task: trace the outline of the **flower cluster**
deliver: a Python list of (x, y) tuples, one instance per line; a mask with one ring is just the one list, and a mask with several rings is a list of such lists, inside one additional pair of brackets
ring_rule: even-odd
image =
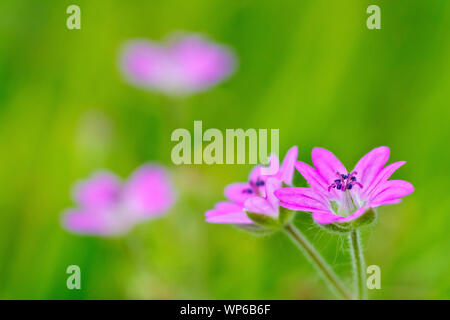
[[(414, 188), (409, 182), (401, 180), (389, 180), (390, 176), (406, 162), (402, 161), (396, 162), (384, 167), (389, 157), (390, 151), (388, 147), (379, 147), (374, 149), (360, 159), (352, 171), (348, 171), (340, 161), (329, 151), (322, 148), (314, 148), (312, 152), (312, 161), (315, 168), (303, 162), (297, 161), (297, 147), (290, 149), (278, 173), (273, 176), (267, 176), (261, 175), (259, 166), (252, 170), (248, 183), (232, 184), (225, 189), (225, 195), (230, 201), (218, 203), (214, 210), (206, 211), (206, 221), (216, 223), (251, 224), (255, 222), (248, 216), (248, 212), (261, 214), (273, 217), (278, 217), (279, 206), (295, 211), (311, 212), (315, 222), (321, 225), (343, 224), (356, 221), (368, 212), (373, 213), (373, 208), (383, 205), (399, 203), (403, 197), (413, 192)], [(308, 183), (310, 187), (283, 187), (283, 182), (288, 185), (292, 185), (293, 165)], [(277, 165), (277, 159), (272, 156), (272, 161)]]

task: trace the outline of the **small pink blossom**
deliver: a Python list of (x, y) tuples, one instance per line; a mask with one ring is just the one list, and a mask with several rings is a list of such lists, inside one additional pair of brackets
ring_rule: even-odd
[(202, 36), (194, 34), (171, 37), (167, 44), (144, 40), (137, 40), (129, 41), (124, 47), (120, 64), (126, 78), (130, 83), (152, 90), (174, 95), (182, 95), (202, 91), (215, 85), (231, 75), (235, 68), (235, 60), (233, 52), (228, 48), (208, 40)]
[(92, 177), (76, 184), (73, 194), (74, 200), (77, 204), (77, 208), (66, 211), (63, 217), (63, 226), (74, 233), (100, 235), (104, 236), (124, 234), (137, 223), (162, 215), (170, 209), (175, 200), (175, 195), (166, 170), (158, 165), (146, 164), (137, 169), (126, 182), (121, 183), (118, 177), (112, 173), (104, 171), (95, 173)]
[(280, 205), (286, 208), (298, 211), (312, 212), (313, 218), (317, 223), (324, 225), (336, 222), (349, 222), (358, 218), (370, 209), (383, 205), (399, 203), (403, 197), (413, 192), (414, 188), (409, 182), (401, 180), (388, 180), (393, 173), (406, 162), (402, 161), (396, 162), (384, 167), (389, 157), (390, 151), (388, 147), (377, 147), (360, 159), (353, 171), (348, 171), (340, 161), (330, 152), (321, 148), (314, 148), (312, 152), (312, 159), (315, 169), (300, 160), (296, 164), (296, 168), (309, 184), (311, 188), (288, 187), (275, 191), (275, 195), (280, 201)]
[[(270, 169), (260, 165), (254, 167), (250, 174), (248, 182), (230, 184), (225, 189), (225, 195), (228, 201), (218, 203), (215, 208), (206, 212), (206, 222), (243, 225), (250, 225), (255, 223), (247, 216), (246, 211), (256, 213), (262, 214), (277, 218), (279, 209), (278, 200), (274, 195), (275, 190), (279, 189), (283, 184), (292, 185), (295, 161), (297, 160), (298, 151), (297, 147), (292, 147), (286, 155), (280, 168), (278, 158), (274, 155), (271, 156), (269, 161)], [(267, 172), (274, 172), (274, 174), (267, 174)]]

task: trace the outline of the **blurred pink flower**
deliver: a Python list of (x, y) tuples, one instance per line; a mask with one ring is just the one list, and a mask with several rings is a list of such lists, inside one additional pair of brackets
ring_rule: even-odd
[(146, 164), (137, 169), (123, 185), (114, 174), (105, 171), (96, 173), (90, 178), (80, 182), (75, 186), (73, 196), (79, 208), (67, 210), (63, 217), (63, 224), (65, 228), (75, 233), (100, 235), (104, 236), (124, 234), (137, 223), (162, 215), (171, 208), (175, 200), (174, 192), (165, 168), (150, 164)]
[[(288, 185), (292, 185), (295, 161), (297, 160), (298, 151), (297, 147), (292, 147), (286, 155), (280, 169), (278, 158), (274, 155), (270, 156), (269, 168), (259, 165), (252, 170), (249, 176), (249, 182), (241, 183), (235, 183), (228, 185), (225, 189), (225, 196), (230, 201), (224, 202), (219, 202), (212, 211), (210, 210), (205, 213), (206, 221), (211, 223), (238, 224), (242, 225), (255, 223), (247, 217), (246, 211), (268, 215), (277, 218), (278, 216), (278, 200), (274, 195), (274, 191), (280, 188), (283, 182)], [(266, 174), (269, 172), (275, 174)]]
[(192, 34), (172, 36), (167, 44), (143, 40), (132, 40), (125, 44), (121, 57), (120, 65), (125, 77), (131, 83), (152, 90), (174, 95), (182, 95), (205, 90), (222, 81), (233, 73), (235, 66), (235, 57), (230, 49), (208, 40), (203, 36)]
[(312, 152), (312, 159), (315, 169), (299, 160), (296, 164), (296, 168), (309, 184), (311, 188), (288, 187), (275, 191), (275, 195), (280, 201), (280, 205), (286, 208), (298, 211), (312, 212), (314, 220), (318, 223), (324, 225), (336, 222), (348, 222), (357, 219), (371, 208), (389, 204), (399, 203), (403, 197), (413, 192), (414, 188), (409, 182), (401, 180), (387, 180), (395, 171), (406, 162), (403, 161), (396, 162), (384, 167), (389, 157), (390, 151), (388, 147), (377, 147), (360, 159), (353, 171), (348, 172), (341, 162), (330, 152), (321, 148), (314, 148)]

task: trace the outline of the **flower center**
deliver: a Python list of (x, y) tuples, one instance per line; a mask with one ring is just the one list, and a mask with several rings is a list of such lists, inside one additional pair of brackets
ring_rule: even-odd
[(354, 171), (352, 173), (348, 174), (342, 174), (338, 172), (336, 172), (337, 177), (332, 184), (329, 185), (328, 190), (329, 191), (332, 189), (342, 190), (340, 191), (345, 192), (346, 190), (350, 190), (356, 185), (362, 189), (363, 187), (357, 180), (356, 176), (358, 172)]
[(249, 188), (244, 189), (243, 188), (242, 193), (249, 194), (256, 194), (261, 196), (262, 194), (261, 190), (259, 188), (263, 187), (265, 185), (265, 181), (258, 178), (256, 181), (250, 181), (249, 184)]

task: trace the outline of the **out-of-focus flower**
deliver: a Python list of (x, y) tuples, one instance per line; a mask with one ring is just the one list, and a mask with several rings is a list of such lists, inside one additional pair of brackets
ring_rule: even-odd
[(141, 87), (171, 95), (185, 95), (205, 90), (215, 85), (231, 75), (235, 68), (235, 57), (231, 49), (213, 42), (200, 35), (192, 34), (180, 35), (169, 37), (168, 43), (161, 43), (145, 40), (132, 40), (125, 44), (120, 59), (120, 66), (128, 82)]
[[(270, 158), (270, 169), (263, 166), (256, 166), (251, 172), (249, 178), (249, 182), (243, 183), (235, 183), (228, 185), (225, 189), (225, 195), (229, 201), (218, 203), (213, 210), (205, 212), (206, 222), (242, 225), (253, 225), (254, 221), (246, 213), (256, 214), (260, 214), (277, 219), (279, 214), (278, 200), (274, 195), (274, 191), (280, 188), (283, 184), (292, 185), (295, 161), (297, 160), (298, 151), (297, 147), (292, 147), (286, 155), (280, 168), (279, 163), (277, 156), (272, 155)], [(267, 174), (269, 172), (274, 174)]]
[(280, 205), (291, 210), (312, 212), (313, 218), (318, 224), (325, 225), (336, 223), (345, 223), (354, 221), (369, 212), (373, 212), (372, 208), (383, 205), (399, 203), (403, 197), (413, 192), (414, 188), (409, 182), (401, 180), (388, 180), (393, 173), (406, 162), (402, 161), (396, 162), (384, 167), (389, 157), (390, 151), (388, 147), (377, 147), (360, 159), (353, 171), (348, 172), (344, 166), (331, 152), (321, 148), (314, 148), (312, 152), (312, 161), (315, 167), (313, 168), (307, 164), (300, 161), (296, 162), (296, 168), (309, 184), (311, 188), (288, 187), (275, 191), (276, 196), (280, 201)]
[(175, 201), (175, 195), (166, 170), (158, 165), (146, 164), (137, 169), (126, 182), (121, 183), (117, 176), (112, 173), (104, 171), (95, 173), (92, 177), (77, 184), (74, 189), (73, 197), (79, 208), (67, 210), (63, 217), (63, 224), (65, 228), (75, 233), (107, 236), (124, 234), (137, 223), (162, 215), (168, 211)]

